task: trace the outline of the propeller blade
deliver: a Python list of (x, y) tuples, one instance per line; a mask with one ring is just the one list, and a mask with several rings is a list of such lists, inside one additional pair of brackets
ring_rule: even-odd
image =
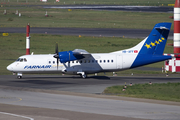
[(53, 57), (57, 59), (57, 69), (58, 71), (59, 58), (58, 45), (56, 42), (55, 51), (55, 55)]
[(58, 70), (59, 58), (57, 58), (57, 70)]
[(55, 53), (58, 54), (58, 44), (56, 43)]

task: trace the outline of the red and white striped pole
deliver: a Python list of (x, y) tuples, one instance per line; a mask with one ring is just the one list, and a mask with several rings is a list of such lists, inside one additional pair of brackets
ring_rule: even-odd
[(26, 29), (26, 55), (30, 55), (30, 34), (29, 36), (30, 30), (30, 26), (28, 22)]
[(180, 53), (180, 0), (176, 0), (175, 2), (174, 11), (174, 53)]

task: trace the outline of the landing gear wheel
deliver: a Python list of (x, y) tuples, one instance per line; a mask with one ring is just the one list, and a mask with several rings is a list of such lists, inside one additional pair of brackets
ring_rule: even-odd
[(20, 79), (22, 78), (22, 73), (17, 73), (17, 78)]
[(17, 76), (18, 79), (21, 79), (23, 77), (21, 76)]
[(85, 79), (87, 76), (86, 74), (80, 76), (83, 76), (81, 77)]
[(84, 73), (86, 72), (77, 72), (77, 74), (79, 74), (82, 78), (86, 78), (88, 76)]

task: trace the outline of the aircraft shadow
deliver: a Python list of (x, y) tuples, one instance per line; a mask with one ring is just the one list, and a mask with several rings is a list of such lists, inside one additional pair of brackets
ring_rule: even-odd
[(85, 79), (92, 79), (105, 80), (110, 80), (111, 78), (107, 76), (89, 76)]
[[(93, 79), (106, 80), (110, 80), (111, 78), (107, 76), (88, 76), (84, 79), (78, 75), (74, 75), (70, 76), (72, 75), (58, 76), (52, 76), (54, 75), (50, 76), (46, 76), (40, 75), (42, 76), (32, 76), (34, 77), (30, 76), (25, 76), (21, 79), (24, 80), (29, 79), (27, 80), (32, 79), (32, 80), (41, 79), (46, 80), (46, 79), (50, 80), (49, 79), (55, 80), (60, 79), (62, 80), (63, 78), (65, 80), (66, 79), (70, 80), (68, 79), (81, 79), (79, 80)], [(20, 79), (19, 81), (21, 81)]]
[(21, 83), (33, 84), (44, 85), (56, 85), (69, 84), (75, 84), (75, 83), (61, 82), (52, 81), (44, 80), (22, 80), (24, 81), (20, 80), (18, 81), (12, 81), (10, 82)]

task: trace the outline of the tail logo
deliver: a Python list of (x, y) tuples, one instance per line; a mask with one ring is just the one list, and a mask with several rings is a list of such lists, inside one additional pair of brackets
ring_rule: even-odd
[(163, 42), (160, 38), (159, 41), (159, 42)]
[(166, 39), (162, 37), (160, 37), (162, 38), (157, 41), (156, 39), (154, 43), (152, 42), (149, 44), (145, 43), (147, 44), (145, 45), (147, 48), (148, 49), (157, 45), (157, 44), (161, 44), (159, 43), (164, 42), (162, 41)]
[(152, 47), (153, 46), (156, 46), (155, 43), (151, 42)]
[(151, 49), (150, 43), (148, 46), (147, 42), (145, 46), (149, 49), (150, 47)]
[(156, 44), (160, 44), (159, 41), (155, 41)]

